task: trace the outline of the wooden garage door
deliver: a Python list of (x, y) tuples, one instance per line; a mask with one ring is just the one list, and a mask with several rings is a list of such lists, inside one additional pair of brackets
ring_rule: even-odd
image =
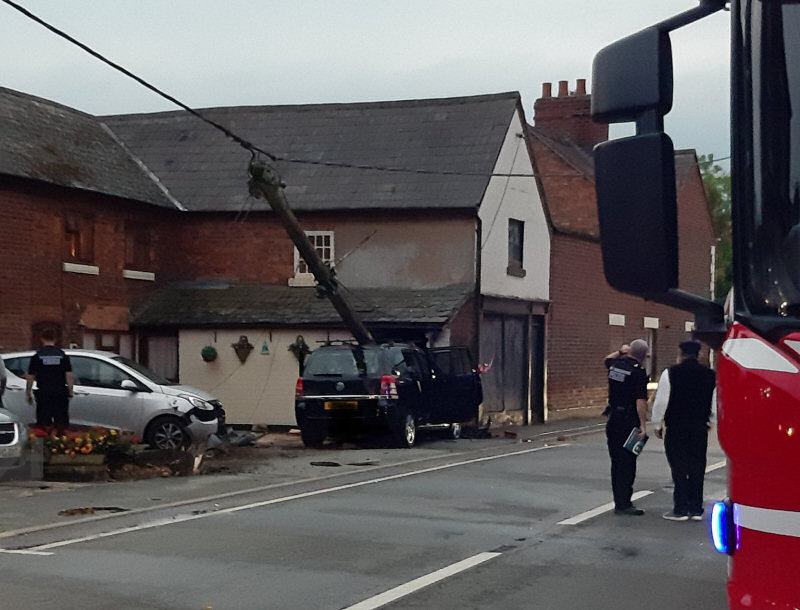
[(485, 410), (490, 412), (509, 411), (527, 411), (528, 366), (527, 343), (527, 317), (486, 315), (481, 330), (481, 362), (492, 362), (492, 368), (482, 376)]

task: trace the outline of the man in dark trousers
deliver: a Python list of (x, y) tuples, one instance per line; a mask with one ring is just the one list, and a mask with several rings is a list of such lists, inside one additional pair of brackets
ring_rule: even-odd
[(606, 356), (605, 365), (608, 370), (609, 392), (608, 421), (606, 427), (606, 433), (609, 453), (611, 461), (611, 478), (615, 514), (636, 516), (644, 514), (644, 510), (635, 507), (631, 501), (636, 471), (636, 463), (637, 455), (623, 447), (633, 428), (639, 428), (637, 439), (646, 438), (647, 398), (647, 373), (643, 367), (643, 363), (648, 354), (648, 344), (643, 339), (636, 339), (629, 345), (624, 345), (617, 351)]
[(45, 329), (41, 335), (42, 345), (31, 358), (26, 379), (26, 396), (28, 403), (33, 404), (32, 386), (35, 379), (37, 386), (35, 394), (36, 402), (36, 426), (46, 428), (54, 425), (60, 432), (69, 427), (68, 407), (69, 401), (73, 394), (73, 376), (70, 360), (62, 349), (55, 347), (56, 335), (52, 329)]
[[(703, 489), (709, 426), (715, 412), (715, 373), (697, 361), (701, 345), (695, 341), (685, 341), (680, 344), (679, 363), (665, 370), (661, 376), (653, 405), (652, 421), (656, 427), (655, 433), (657, 438), (664, 438), (665, 450), (674, 483), (673, 510), (663, 515), (665, 519), (677, 521), (703, 520)], [(662, 419), (666, 426), (666, 434), (662, 427)]]

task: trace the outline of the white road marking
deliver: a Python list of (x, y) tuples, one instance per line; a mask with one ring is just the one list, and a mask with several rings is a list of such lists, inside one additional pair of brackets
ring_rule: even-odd
[(265, 500), (208, 512), (183, 515), (155, 520), (137, 525), (71, 539), (67, 539), (46, 544), (30, 547), (28, 551), (41, 551), (133, 532), (215, 516), (222, 514), (228, 514), (326, 494), (409, 477), (471, 464), (483, 462), (569, 446), (567, 443), (563, 444), (538, 447), (502, 454), (471, 459), (444, 465), (430, 467), (410, 472), (376, 478), (363, 481)]
[(484, 552), (476, 555), (403, 584), (363, 601), (345, 608), (342, 610), (374, 610), (454, 575), (470, 569), (502, 554), (498, 552)]
[(37, 555), (44, 556), (53, 555), (53, 552), (48, 552), (34, 551), (22, 549), (0, 549), (0, 553), (7, 554)]
[[(600, 515), (613, 509), (615, 504), (611, 502), (561, 521), (557, 525), (575, 525)], [(645, 491), (640, 491), (636, 492), (632, 495), (631, 500), (634, 501), (652, 494), (654, 491), (649, 490)]]
[[(558, 522), (558, 525), (575, 525), (600, 515), (613, 509), (615, 505), (611, 502), (600, 506), (570, 518)], [(705, 471), (707, 473), (717, 470), (726, 466), (726, 459), (708, 466)], [(653, 493), (652, 489), (647, 491), (640, 491), (633, 494), (632, 500), (637, 500)]]

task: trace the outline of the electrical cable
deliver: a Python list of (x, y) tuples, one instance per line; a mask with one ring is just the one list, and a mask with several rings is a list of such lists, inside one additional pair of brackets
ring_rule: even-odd
[[(46, 21), (12, 0), (0, 0), (1, 1), (60, 37), (77, 46), (90, 55), (128, 77), (212, 127), (218, 130), (250, 153), (253, 159), (258, 154), (262, 154), (273, 162), (279, 162), (358, 170), (429, 175), (486, 177), (522, 177), (529, 178), (543, 175), (534, 173), (502, 173), (468, 172), (453, 170), (439, 170), (382, 166), (365, 164), (315, 160), (275, 155), (255, 145), (232, 131), (223, 125), (211, 119), (117, 63)], [(578, 176), (582, 174), (577, 173), (549, 174), (546, 176)]]

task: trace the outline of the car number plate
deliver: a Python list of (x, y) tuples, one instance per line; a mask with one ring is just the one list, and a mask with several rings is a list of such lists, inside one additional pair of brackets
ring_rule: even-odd
[(358, 407), (358, 401), (324, 401), (324, 410), (356, 410)]
[(0, 447), (0, 458), (13, 458), (20, 457), (22, 453), (22, 446), (7, 446), (5, 447)]

